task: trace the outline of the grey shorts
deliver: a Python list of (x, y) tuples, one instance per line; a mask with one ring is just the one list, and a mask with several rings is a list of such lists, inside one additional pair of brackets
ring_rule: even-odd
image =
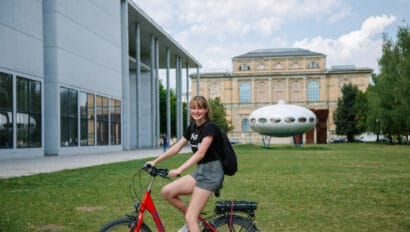
[(196, 181), (196, 187), (207, 190), (213, 192), (214, 192), (219, 189), (222, 188), (222, 184), (224, 179), (224, 174), (221, 163), (219, 160), (215, 160), (217, 161), (213, 161), (202, 164), (198, 164), (196, 170), (191, 174), (190, 174)]

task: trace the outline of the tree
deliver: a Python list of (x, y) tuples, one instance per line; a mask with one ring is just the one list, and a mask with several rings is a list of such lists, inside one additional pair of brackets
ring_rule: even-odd
[[(161, 81), (160, 81), (159, 85), (160, 105), (160, 132), (162, 133), (167, 131), (167, 127), (166, 122), (167, 124), (166, 111), (166, 98), (167, 92), (163, 85)], [(170, 90), (170, 104), (171, 124), (171, 135), (167, 135), (170, 137), (175, 136), (176, 134), (175, 126), (172, 125), (176, 125), (176, 97), (175, 93), (171, 88)]]
[[(166, 98), (167, 92), (163, 85), (161, 81), (160, 81), (159, 85), (160, 105), (160, 132), (163, 133), (167, 131), (167, 127), (166, 122), (167, 124), (166, 115)], [(170, 99), (171, 129), (171, 135), (167, 135), (171, 137), (177, 136), (176, 135), (176, 128), (175, 130), (176, 122), (176, 95), (173, 89), (170, 89)], [(183, 126), (187, 121), (187, 104), (186, 102), (182, 102), (182, 108)], [(184, 128), (185, 130), (185, 125)]]
[(398, 142), (401, 143), (401, 135), (409, 136), (410, 124), (410, 102), (409, 98), (410, 90), (410, 33), (408, 27), (403, 28), (399, 28), (398, 35), (398, 40), (396, 44), (384, 34), (384, 40), (382, 48), (382, 55), (379, 61), (381, 72), (374, 80), (375, 84), (374, 88), (370, 89), (372, 97), (376, 100), (372, 100), (370, 112), (373, 118), (376, 113), (377, 115), (377, 119), (381, 129), (385, 135), (389, 138), (391, 143), (393, 135), (397, 137)]
[(376, 142), (380, 141), (380, 136), (382, 132), (381, 128), (380, 119), (381, 112), (382, 108), (378, 106), (380, 105), (379, 101), (380, 101), (378, 93), (376, 89), (377, 82), (377, 78), (376, 74), (372, 74), (372, 80), (374, 84), (375, 85), (369, 85), (367, 89), (366, 94), (368, 105), (368, 109), (366, 121), (366, 124), (369, 132), (374, 132), (377, 136)]
[(339, 97), (336, 110), (334, 114), (334, 120), (336, 127), (336, 134), (341, 135), (346, 135), (349, 142), (354, 141), (354, 136), (364, 132), (363, 124), (362, 122), (366, 117), (362, 111), (361, 108), (366, 102), (362, 96), (358, 88), (350, 83), (343, 86), (342, 89), (342, 98)]
[(226, 132), (233, 130), (233, 127), (231, 122), (226, 119), (226, 110), (221, 101), (219, 97), (218, 97), (214, 99), (209, 99), (209, 106), (211, 113), (211, 117), (214, 122), (218, 125), (220, 129)]
[(401, 97), (403, 118), (404, 123), (402, 132), (408, 137), (410, 133), (410, 96), (409, 98), (410, 92), (410, 35), (409, 28), (408, 27), (404, 28), (399, 28), (397, 45), (399, 48), (400, 58), (401, 56), (400, 62), (398, 65), (399, 73), (400, 89), (399, 89)]

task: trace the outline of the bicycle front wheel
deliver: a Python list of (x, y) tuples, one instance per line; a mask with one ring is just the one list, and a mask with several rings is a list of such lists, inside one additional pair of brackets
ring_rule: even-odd
[[(99, 231), (100, 232), (126, 232), (134, 231), (137, 223), (136, 218), (132, 218), (130, 217), (128, 218), (120, 218), (112, 221), (104, 225)], [(143, 232), (151, 232), (151, 231), (148, 226), (144, 223), (143, 224), (140, 231)]]
[[(233, 215), (231, 220), (230, 214), (217, 217), (210, 222), (219, 232), (231, 232), (229, 231), (236, 232), (255, 232), (259, 231), (254, 223), (249, 219), (241, 216), (235, 215)], [(203, 231), (205, 232), (210, 231), (209, 229), (205, 228)]]

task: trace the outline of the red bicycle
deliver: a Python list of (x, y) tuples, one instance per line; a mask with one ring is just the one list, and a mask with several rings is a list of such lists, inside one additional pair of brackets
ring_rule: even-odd
[[(199, 217), (200, 224), (203, 232), (246, 231), (254, 232), (259, 231), (254, 222), (255, 216), (254, 212), (257, 208), (257, 203), (252, 201), (217, 201), (214, 210), (215, 214), (209, 218)], [(134, 215), (127, 215), (123, 218), (116, 219), (104, 225), (100, 230), (100, 232), (116, 231), (143, 232), (150, 232), (151, 230), (149, 226), (144, 222), (144, 215), (146, 210), (151, 214), (154, 220), (156, 227), (159, 232), (165, 232), (164, 226), (161, 220), (151, 195), (151, 191), (155, 177), (159, 176), (164, 178), (168, 178), (168, 169), (164, 168), (159, 168), (152, 166), (144, 166), (138, 170), (138, 173), (133, 178), (133, 184), (137, 175), (141, 177), (141, 172), (145, 172), (151, 176), (147, 186), (147, 188), (141, 202), (136, 202), (134, 205)], [(135, 188), (135, 184), (131, 185)]]

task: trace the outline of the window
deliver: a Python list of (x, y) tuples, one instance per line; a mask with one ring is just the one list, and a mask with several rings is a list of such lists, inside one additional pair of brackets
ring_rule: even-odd
[(79, 102), (80, 106), (80, 145), (83, 146), (90, 146), (95, 145), (95, 120), (94, 122), (95, 116), (95, 104), (94, 95), (92, 94), (81, 92), (80, 94), (80, 98)]
[(77, 90), (61, 87), (60, 90), (60, 103), (61, 125), (61, 146), (65, 147), (72, 146), (78, 146), (78, 109), (77, 111), (78, 103), (78, 95)]
[(305, 117), (299, 117), (298, 120), (298, 122), (303, 123), (307, 122), (307, 118)]
[(279, 117), (274, 117), (269, 120), (273, 123), (280, 123), (281, 122), (281, 118)]
[(251, 100), (251, 90), (249, 84), (246, 82), (242, 82), (241, 84), (240, 82), (240, 87), (239, 92), (240, 96), (240, 103), (249, 103)]
[(307, 68), (310, 69), (316, 69), (320, 68), (320, 66), (316, 61), (312, 61), (308, 63)]
[(42, 126), (41, 121), (41, 84), (39, 81), (35, 81), (20, 77), (17, 77), (16, 81), (16, 85), (17, 117), (17, 134), (16, 147), (20, 148), (37, 147), (41, 147), (41, 130)]
[(248, 118), (244, 118), (242, 121), (242, 133), (245, 133), (250, 131), (249, 121)]
[(313, 80), (309, 82), (308, 87), (308, 101), (318, 101), (320, 100), (319, 93), (319, 86), (318, 81), (314, 80)]
[(110, 113), (111, 139), (111, 143), (112, 145), (116, 145), (121, 144), (121, 103), (119, 100), (111, 99), (110, 102)]
[(12, 75), (0, 72), (0, 148), (13, 148), (13, 92)]
[(265, 118), (260, 118), (259, 117), (258, 122), (262, 123), (266, 123), (267, 121), (267, 119)]
[(245, 64), (241, 64), (239, 67), (239, 71), (249, 71), (250, 69), (249, 65)]
[(295, 118), (291, 117), (287, 117), (283, 120), (288, 123), (293, 123), (295, 120)]
[(108, 117), (108, 99), (107, 97), (97, 96), (96, 99), (97, 119), (97, 144), (100, 145), (108, 145), (108, 123), (109, 125)]

